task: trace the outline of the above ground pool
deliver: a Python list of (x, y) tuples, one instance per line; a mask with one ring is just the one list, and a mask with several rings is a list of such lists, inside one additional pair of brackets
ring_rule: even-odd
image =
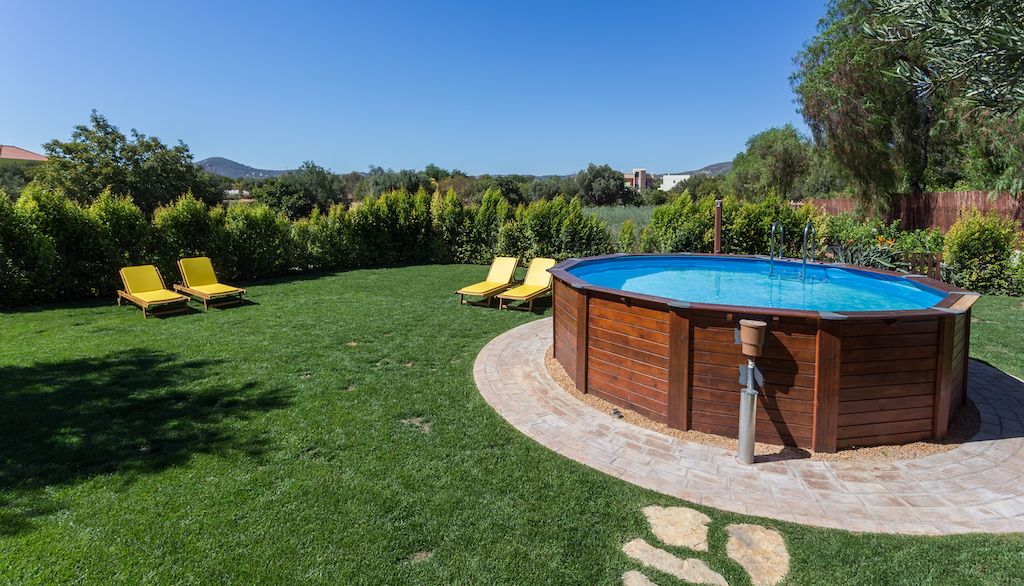
[(823, 451), (942, 438), (966, 395), (970, 308), (978, 296), (926, 277), (850, 266), (751, 257), (708, 255), (610, 255), (565, 261), (550, 270), (554, 278), (554, 354), (578, 388), (669, 426), (735, 437), (737, 430), (741, 365), (746, 364), (738, 342), (738, 321), (745, 318), (759, 319), (769, 324), (764, 354), (757, 364), (762, 376), (757, 417), (757, 440)]
[(790, 261), (772, 261), (752, 258), (686, 255), (673, 256), (625, 256), (595, 260), (579, 264), (568, 270), (571, 274), (593, 285), (676, 300), (713, 304), (822, 311), (867, 311), (921, 309), (932, 307), (946, 296), (945, 292), (903, 277), (853, 269), (846, 266), (810, 264), (804, 269), (801, 263)]

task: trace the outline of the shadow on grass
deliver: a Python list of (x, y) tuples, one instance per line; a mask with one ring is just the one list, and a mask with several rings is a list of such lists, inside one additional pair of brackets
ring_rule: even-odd
[(195, 382), (219, 368), (218, 361), (200, 360), (181, 361), (175, 354), (138, 350), (130, 354), (111, 354), (95, 358), (0, 368), (0, 427), (5, 435), (0, 450), (0, 535), (30, 530), (33, 518), (54, 512), (61, 506), (44, 496), (45, 488), (74, 484), (95, 476), (117, 472), (128, 480), (187, 462), (190, 457), (199, 453), (239, 453), (256, 457), (265, 451), (265, 440), (241, 431), (238, 424), (254, 414), (284, 407), (290, 401), (278, 391), (263, 390), (254, 382), (212, 390), (196, 388)]

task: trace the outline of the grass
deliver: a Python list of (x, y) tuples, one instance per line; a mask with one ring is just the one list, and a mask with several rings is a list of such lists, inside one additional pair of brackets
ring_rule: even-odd
[[(650, 536), (640, 507), (681, 501), (633, 486), (561, 457), (521, 435), (490, 409), (472, 384), (472, 364), (479, 349), (495, 335), (539, 316), (458, 305), (449, 291), (484, 274), (482, 266), (435, 266), (359, 271), (248, 286), (253, 305), (171, 318), (143, 320), (137, 310), (104, 302), (39, 308), (0, 315), (0, 560), (0, 583), (131, 583), (618, 584), (623, 571), (637, 568), (619, 549), (629, 538)], [(791, 584), (1014, 583), (1022, 578), (1024, 537), (979, 535), (936, 538), (863, 535), (756, 519), (783, 532), (792, 553)], [(985, 298), (977, 305), (973, 347), (978, 356), (1019, 375), (1023, 373), (1020, 299)], [(724, 556), (725, 524), (750, 518), (698, 507), (712, 516), (711, 553), (698, 554), (735, 585), (747, 583), (742, 570)], [(676, 583), (668, 576), (648, 572), (660, 585)]]
[(622, 226), (627, 219), (631, 219), (635, 222), (637, 229), (637, 235), (649, 221), (651, 215), (656, 206), (647, 205), (643, 206), (610, 206), (586, 207), (583, 211), (595, 215), (608, 224), (611, 230), (613, 237), (617, 238)]

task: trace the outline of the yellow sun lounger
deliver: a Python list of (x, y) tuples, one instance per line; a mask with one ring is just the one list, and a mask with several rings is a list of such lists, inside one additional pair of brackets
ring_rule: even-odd
[(204, 309), (208, 310), (211, 304), (216, 306), (222, 303), (241, 303), (246, 291), (243, 289), (219, 283), (215, 274), (211, 261), (208, 257), (180, 258), (178, 265), (182, 278), (183, 285), (174, 284), (174, 290), (196, 298), (203, 302)]
[(496, 257), (492, 263), (485, 281), (464, 287), (454, 292), (460, 296), (460, 304), (465, 302), (464, 297), (467, 295), (485, 298), (489, 305), (492, 297), (510, 287), (513, 281), (518, 264), (518, 258), (510, 257)]
[(144, 318), (151, 314), (187, 312), (188, 306), (188, 298), (166, 289), (164, 282), (157, 268), (152, 265), (141, 265), (121, 268), (119, 272), (124, 288), (117, 291), (117, 302), (119, 306), (124, 298), (142, 309)]
[(557, 263), (554, 259), (537, 257), (531, 260), (525, 279), (522, 285), (507, 290), (497, 295), (499, 302), (499, 309), (508, 307), (508, 301), (520, 301), (529, 302), (528, 310), (532, 312), (534, 299), (547, 294), (551, 292), (552, 275), (547, 271)]

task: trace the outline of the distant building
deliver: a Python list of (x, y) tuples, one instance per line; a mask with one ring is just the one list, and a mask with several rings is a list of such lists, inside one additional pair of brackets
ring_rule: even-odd
[(647, 169), (640, 169), (633, 169), (631, 173), (624, 173), (624, 180), (626, 185), (636, 191), (640, 191), (646, 189), (650, 189), (653, 185), (654, 177), (648, 174)]
[(666, 174), (661, 176), (661, 184), (659, 189), (663, 191), (669, 191), (678, 184), (690, 178), (693, 174), (676, 173), (678, 174)]
[(7, 145), (0, 145), (0, 159), (32, 161), (47, 161), (47, 157), (18, 147)]

